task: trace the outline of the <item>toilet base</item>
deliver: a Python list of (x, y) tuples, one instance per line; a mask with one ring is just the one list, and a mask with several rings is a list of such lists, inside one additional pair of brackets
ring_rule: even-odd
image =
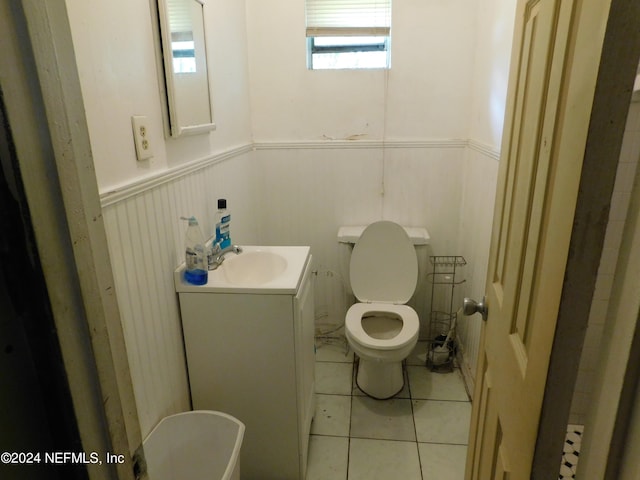
[(356, 382), (357, 386), (365, 394), (373, 398), (382, 400), (391, 398), (398, 394), (404, 387), (403, 361), (391, 362), (383, 362), (376, 360), (367, 360), (360, 357), (357, 364)]

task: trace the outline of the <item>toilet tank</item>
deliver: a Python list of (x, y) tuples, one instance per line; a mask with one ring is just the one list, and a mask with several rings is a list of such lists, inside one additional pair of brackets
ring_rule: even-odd
[[(343, 279), (349, 295), (353, 295), (352, 289), (350, 284), (349, 269), (351, 252), (367, 225), (359, 226), (343, 226), (339, 228), (337, 236), (339, 244), (339, 263), (340, 273)], [(430, 236), (425, 227), (409, 227), (403, 226), (409, 237), (415, 247), (418, 261), (418, 291), (425, 277), (428, 263), (428, 246), (430, 242)]]

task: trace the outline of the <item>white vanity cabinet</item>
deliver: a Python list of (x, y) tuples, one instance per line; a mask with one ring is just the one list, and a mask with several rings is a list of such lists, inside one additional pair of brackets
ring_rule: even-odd
[(314, 386), (314, 322), (313, 277), (311, 269), (311, 256), (307, 247), (290, 247), (307, 249), (305, 260), (301, 262), (299, 278), (295, 289), (252, 289), (248, 292), (241, 289), (217, 292), (203, 286), (202, 291), (188, 286), (181, 293), (177, 276), (176, 285), (179, 296), (193, 409), (217, 410), (231, 414), (245, 424), (246, 428), (241, 453), (240, 470), (242, 479), (268, 480), (305, 479), (310, 426), (315, 407)]

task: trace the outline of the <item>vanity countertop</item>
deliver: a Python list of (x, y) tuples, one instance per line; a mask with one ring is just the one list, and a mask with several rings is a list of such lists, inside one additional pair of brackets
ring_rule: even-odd
[[(295, 294), (302, 280), (303, 275), (310, 258), (310, 246), (242, 246), (242, 253), (237, 255), (231, 252), (226, 254), (224, 262), (215, 270), (209, 271), (207, 284), (201, 285), (192, 285), (184, 280), (184, 262), (174, 271), (175, 292), (211, 293)], [(271, 262), (278, 273), (265, 280), (265, 276), (270, 277), (269, 273), (264, 271), (271, 268)], [(251, 275), (252, 261), (257, 271), (262, 268), (262, 272), (255, 271), (256, 275)]]

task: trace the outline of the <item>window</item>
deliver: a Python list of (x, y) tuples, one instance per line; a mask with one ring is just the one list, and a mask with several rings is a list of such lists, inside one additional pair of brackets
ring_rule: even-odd
[(389, 46), (391, 15), (391, 0), (306, 0), (306, 6), (308, 67), (312, 69), (389, 68)]

